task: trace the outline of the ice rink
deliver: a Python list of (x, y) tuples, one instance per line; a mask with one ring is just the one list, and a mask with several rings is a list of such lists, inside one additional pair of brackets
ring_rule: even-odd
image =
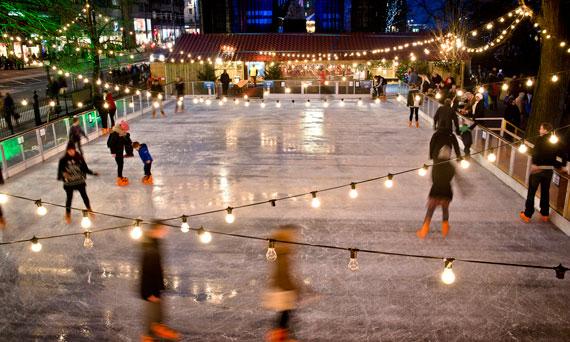
[[(327, 187), (420, 166), (427, 162), (428, 144), (433, 129), (424, 121), (419, 129), (407, 127), (407, 108), (392, 102), (359, 106), (352, 102), (325, 108), (316, 100), (310, 108), (286, 100), (280, 109), (271, 102), (263, 109), (258, 102), (207, 106), (186, 101), (186, 112), (174, 114), (172, 105), (167, 106), (167, 118), (152, 119), (147, 115), (130, 123), (132, 140), (147, 143), (155, 161), (153, 167), (154, 187), (141, 185), (142, 163), (138, 157), (126, 160), (125, 173), (132, 183), (123, 189), (115, 185), (115, 164), (102, 138), (85, 146), (86, 161), (101, 177), (87, 179), (93, 210), (147, 219), (171, 217), (224, 208)], [(347, 269), (349, 253), (342, 251), (297, 247), (295, 269), (306, 299), (293, 318), (295, 337), (301, 341), (569, 341), (570, 335), (570, 275), (561, 281), (550, 271), (455, 263), (456, 283), (448, 287), (440, 281), (443, 261), (364, 254), (359, 254), (360, 271), (352, 272)], [(450, 208), (451, 233), (444, 241), (440, 233), (440, 211), (436, 213), (429, 237), (421, 242), (415, 235), (423, 220), (430, 179), (413, 173), (395, 177), (393, 189), (385, 188), (382, 181), (360, 185), (358, 199), (349, 199), (348, 188), (321, 194), (321, 208), (311, 209), (309, 197), (235, 211), (236, 223), (226, 224), (222, 213), (193, 218), (189, 224), (222, 231), (267, 237), (276, 226), (287, 223), (302, 223), (301, 241), (386, 251), (555, 266), (570, 263), (569, 237), (549, 223), (522, 224), (517, 216), (525, 200), (480, 166), (473, 163), (470, 169), (458, 171), (462, 182), (455, 184), (455, 197)], [(0, 247), (0, 339), (4, 341), (137, 341), (142, 331), (143, 314), (138, 279), (140, 247), (125, 230), (93, 235), (95, 248), (84, 249), (82, 236), (42, 241), (43, 251), (33, 254), (28, 243)], [(261, 300), (269, 274), (265, 242), (215, 236), (210, 245), (199, 244), (195, 234), (173, 229), (165, 242), (167, 322), (184, 334), (184, 341), (262, 341), (276, 314), (263, 308)], [(3, 241), (80, 231), (80, 213), (75, 212), (71, 226), (63, 222), (64, 209), (49, 207), (47, 217), (37, 217), (34, 203), (13, 199), (3, 207), (8, 224)], [(56, 180), (57, 162), (56, 157), (7, 181), (1, 191), (64, 204), (66, 198), (61, 184)], [(94, 220), (94, 229), (130, 223), (98, 215)], [(77, 193), (73, 205), (83, 206)]]

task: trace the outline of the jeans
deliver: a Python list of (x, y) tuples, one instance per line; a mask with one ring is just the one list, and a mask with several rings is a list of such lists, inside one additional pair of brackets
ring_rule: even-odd
[(66, 213), (70, 215), (73, 196), (74, 191), (77, 190), (80, 194), (87, 209), (91, 209), (90, 202), (90, 201), (86, 192), (86, 186), (84, 183), (83, 185), (75, 186), (64, 187), (67, 196), (66, 201)]
[(151, 176), (151, 170), (152, 162), (148, 163), (145, 163), (144, 166), (144, 175), (147, 176)]
[(414, 115), (415, 115), (415, 119), (416, 123), (418, 121), (418, 117), (419, 107), (410, 107), (410, 112), (409, 121), (412, 121)]
[(123, 173), (124, 159), (122, 155), (120, 156), (116, 155), (115, 159), (117, 166), (117, 175), (120, 179), (121, 178), (123, 177)]
[(531, 218), (535, 210), (534, 207), (535, 195), (538, 189), (539, 185), (541, 189), (540, 206), (540, 211), (541, 215), (545, 216), (549, 216), (549, 195), (550, 183), (552, 179), (553, 174), (553, 170), (542, 170), (541, 172), (535, 173), (530, 175), (529, 182), (527, 197), (525, 205), (525, 216)]

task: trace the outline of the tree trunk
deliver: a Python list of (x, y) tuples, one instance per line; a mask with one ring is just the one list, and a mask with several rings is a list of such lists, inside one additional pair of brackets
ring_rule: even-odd
[[(534, 94), (532, 102), (532, 107), (526, 131), (526, 136), (533, 136), (537, 134), (539, 127), (542, 122), (550, 122), (556, 127), (560, 126), (565, 108), (565, 102), (570, 81), (568, 73), (563, 71), (569, 70), (570, 65), (568, 57), (564, 49), (559, 46), (560, 41), (566, 37), (564, 19), (562, 18), (564, 5), (561, 6), (561, 0), (542, 0), (542, 15), (539, 22), (542, 29), (546, 29), (548, 33), (552, 35), (552, 39), (546, 39), (546, 35), (542, 35), (542, 40), (540, 63), (538, 77), (536, 81)], [(559, 78), (556, 83), (552, 82), (552, 76), (556, 74)]]
[(91, 82), (92, 93), (94, 94), (97, 89), (96, 82), (100, 77), (100, 58), (99, 51), (101, 46), (99, 34), (97, 28), (97, 19), (96, 14), (93, 9), (93, 4), (91, 0), (87, 2), (90, 6), (90, 10), (87, 21), (89, 28), (90, 47), (91, 51), (93, 67), (92, 72), (92, 76), (93, 82)]

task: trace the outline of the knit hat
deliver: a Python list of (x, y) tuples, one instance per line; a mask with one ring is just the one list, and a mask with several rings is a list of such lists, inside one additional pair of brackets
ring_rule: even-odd
[(128, 132), (130, 128), (129, 127), (128, 123), (124, 120), (121, 120), (119, 123), (120, 128), (125, 132)]

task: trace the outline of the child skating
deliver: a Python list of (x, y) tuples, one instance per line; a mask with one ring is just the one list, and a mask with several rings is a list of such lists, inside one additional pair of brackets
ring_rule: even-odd
[(142, 179), (142, 184), (153, 185), (153, 180), (151, 170), (153, 159), (150, 153), (147, 145), (143, 143), (141, 144), (138, 142), (133, 142), (132, 147), (137, 150), (142, 161), (144, 165), (144, 176)]

